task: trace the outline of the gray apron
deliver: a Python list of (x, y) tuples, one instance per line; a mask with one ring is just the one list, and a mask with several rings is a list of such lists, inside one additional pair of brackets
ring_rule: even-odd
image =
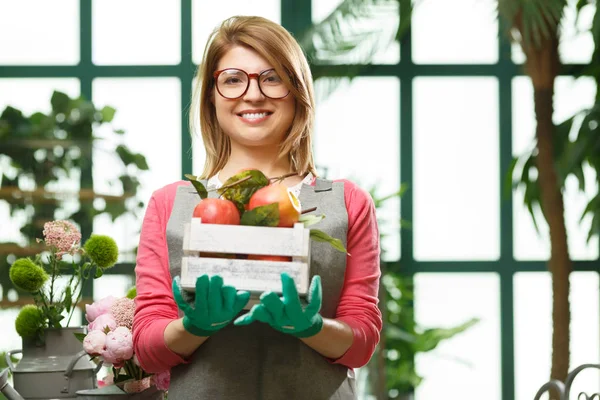
[[(216, 400), (243, 399), (270, 400), (297, 399), (301, 400), (356, 399), (353, 370), (342, 365), (329, 363), (324, 357), (293, 336), (278, 332), (265, 323), (255, 322), (246, 326), (235, 326), (231, 324), (213, 335), (196, 350), (188, 363), (172, 367), (169, 398), (177, 400), (197, 399)], [(318, 207), (314, 214), (325, 214), (326, 218), (313, 226), (346, 243), (348, 219), (345, 204), (343, 183), (317, 179), (315, 187), (303, 184), (299, 197), (303, 209)], [(323, 290), (323, 304), (320, 315), (327, 318), (334, 318), (343, 286), (346, 264), (346, 255), (332, 248), (329, 244), (311, 241), (311, 275), (321, 275)], [(167, 226), (167, 239), (171, 277), (180, 276), (183, 239), (183, 224), (191, 219), (193, 209), (200, 199), (192, 185), (178, 186), (170, 219)], [(208, 192), (212, 198), (218, 195), (214, 192)]]

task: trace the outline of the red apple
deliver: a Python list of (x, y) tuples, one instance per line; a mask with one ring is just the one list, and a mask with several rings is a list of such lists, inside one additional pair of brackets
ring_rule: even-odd
[(248, 259), (253, 260), (277, 261), (292, 261), (292, 258), (288, 256), (268, 255), (248, 255)]
[(240, 215), (238, 210), (234, 203), (229, 200), (216, 198), (205, 198), (194, 208), (193, 217), (202, 219), (202, 223), (209, 224), (240, 225)]
[(300, 209), (300, 204), (296, 196), (283, 184), (271, 184), (256, 191), (249, 200), (248, 209), (251, 210), (257, 207), (274, 203), (278, 203), (280, 221), (279, 222), (278, 227), (292, 227), (299, 219), (301, 210)]

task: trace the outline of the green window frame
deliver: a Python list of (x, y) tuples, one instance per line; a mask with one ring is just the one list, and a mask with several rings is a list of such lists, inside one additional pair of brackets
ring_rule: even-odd
[[(377, 77), (397, 77), (401, 83), (399, 115), (402, 134), (400, 138), (400, 170), (401, 182), (413, 183), (413, 79), (420, 77), (492, 77), (498, 79), (499, 93), (499, 149), (500, 171), (498, 182), (502, 185), (512, 159), (512, 79), (523, 74), (520, 67), (507, 57), (500, 57), (496, 64), (444, 64), (426, 65), (413, 63), (411, 57), (411, 34), (409, 30), (401, 42), (399, 63), (391, 65), (373, 65), (363, 70), (358, 76)], [(391, 263), (391, 267), (410, 275), (422, 272), (433, 273), (493, 273), (499, 275), (500, 289), (500, 315), (501, 329), (500, 356), (502, 399), (515, 399), (515, 365), (513, 333), (514, 329), (514, 295), (513, 278), (517, 272), (547, 272), (546, 262), (540, 261), (516, 261), (513, 255), (513, 200), (500, 198), (500, 258), (493, 261), (416, 261), (413, 254), (413, 235), (411, 230), (403, 230), (400, 236), (401, 258)], [(1, 66), (0, 75), (5, 78), (56, 78), (75, 77), (80, 80), (81, 94), (92, 100), (92, 82), (95, 77), (176, 77), (182, 82), (181, 89), (181, 105), (188, 104), (191, 96), (191, 86), (196, 66), (192, 60), (192, 0), (181, 0), (181, 62), (176, 65), (103, 66), (93, 64), (91, 48), (92, 38), (92, 1), (80, 0), (80, 63), (76, 65), (52, 66), (36, 65), (14, 66)], [(299, 35), (312, 24), (311, 15), (311, 1), (281, 0), (281, 24), (295, 35)], [(181, 110), (181, 175), (192, 170), (192, 159), (188, 156), (191, 143), (186, 112)], [(402, 199), (400, 213), (403, 219), (411, 221), (413, 217), (413, 201), (410, 189)], [(312, 67), (320, 70), (318, 75), (335, 76), (344, 75), (344, 65)], [(598, 271), (598, 261), (574, 261), (574, 271)], [(118, 265), (106, 273), (114, 274), (133, 275), (133, 263)], [(511, 54), (511, 45), (502, 35), (497, 47), (500, 55)], [(92, 187), (91, 167), (82, 174), (82, 187)], [(93, 287), (91, 282), (84, 289), (84, 297), (93, 297)], [(91, 222), (81, 228), (85, 238), (91, 233)], [(572, 73), (571, 69), (563, 71), (566, 76)], [(572, 65), (568, 68), (581, 68), (581, 65)], [(400, 13), (408, 12), (400, 8)]]

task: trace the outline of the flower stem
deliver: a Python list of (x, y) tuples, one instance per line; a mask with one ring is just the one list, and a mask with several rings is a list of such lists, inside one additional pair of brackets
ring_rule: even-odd
[[(77, 273), (77, 282), (75, 285), (75, 289), (76, 291), (79, 286), (79, 292), (75, 298), (74, 302), (72, 296), (70, 300), (72, 307), (70, 311), (66, 326), (69, 326), (72, 317), (74, 313), (75, 308), (77, 308), (78, 303), (78, 299), (79, 299), (82, 293), (83, 287), (83, 283), (81, 280), (81, 273)], [(75, 275), (74, 273), (73, 276)]]
[(53, 299), (54, 293), (53, 295), (54, 289), (54, 284), (56, 276), (56, 269), (54, 253), (52, 250), (49, 257), (49, 261), (52, 274), (51, 277), (50, 293), (49, 302), (53, 304)]

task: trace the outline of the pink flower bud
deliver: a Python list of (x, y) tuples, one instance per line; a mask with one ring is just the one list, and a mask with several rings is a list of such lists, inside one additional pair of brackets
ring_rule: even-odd
[(116, 299), (114, 296), (109, 296), (97, 301), (90, 305), (86, 305), (86, 318), (88, 322), (92, 322), (98, 317), (103, 314), (108, 313)]
[(104, 331), (107, 327), (111, 331), (115, 330), (117, 326), (116, 322), (111, 314), (106, 313), (99, 316), (92, 322), (88, 326), (88, 331), (97, 331), (95, 330)]
[(95, 330), (97, 331), (92, 331), (88, 333), (85, 337), (83, 341), (83, 346), (85, 351), (89, 354), (93, 356), (100, 355), (104, 352), (105, 348), (106, 338), (106, 334), (99, 330)]
[(132, 358), (133, 354), (133, 341), (131, 332), (126, 327), (117, 327), (114, 331), (107, 333), (106, 349), (102, 354), (105, 361), (110, 364), (120, 364)]

